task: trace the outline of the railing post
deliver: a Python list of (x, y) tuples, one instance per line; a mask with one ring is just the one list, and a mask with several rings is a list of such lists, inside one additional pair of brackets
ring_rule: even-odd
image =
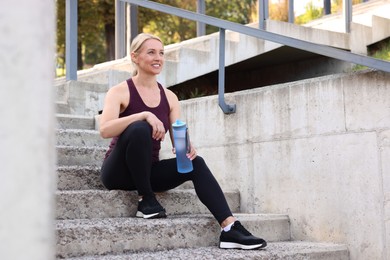
[(138, 35), (138, 7), (137, 5), (129, 4), (128, 3), (129, 23), (127, 27), (129, 29), (127, 30), (128, 34), (126, 46), (130, 46), (131, 41)]
[[(197, 37), (202, 36), (206, 34), (206, 26), (205, 24), (198, 21), (197, 22)], [(197, 0), (197, 12), (200, 14), (205, 14), (205, 0)]]
[(225, 93), (225, 29), (221, 28), (219, 30), (220, 39), (219, 40), (219, 64), (218, 85), (218, 97), (219, 105), (222, 110), (225, 114), (235, 113), (236, 109), (236, 105), (230, 105), (226, 104), (224, 95)]
[(78, 14), (78, 0), (66, 0), (66, 57), (66, 80), (77, 80), (77, 65), (78, 67), (77, 60), (77, 34), (78, 30), (77, 26)]
[(350, 32), (350, 30), (352, 19), (352, 0), (343, 0), (343, 14), (345, 21), (345, 32), (348, 33)]
[(288, 22), (290, 23), (294, 23), (295, 21), (294, 6), (294, 0), (289, 0), (288, 5)]
[(259, 29), (265, 30), (265, 22), (267, 18), (268, 20), (268, 0), (258, 0), (258, 9), (259, 25)]
[(329, 15), (331, 12), (331, 0), (324, 0), (324, 13), (325, 15)]
[(125, 34), (125, 30), (126, 32), (125, 25), (126, 22), (125, 17), (125, 2), (124, 2), (120, 0), (115, 0), (115, 59), (119, 59), (124, 57), (126, 56), (125, 41), (126, 43)]

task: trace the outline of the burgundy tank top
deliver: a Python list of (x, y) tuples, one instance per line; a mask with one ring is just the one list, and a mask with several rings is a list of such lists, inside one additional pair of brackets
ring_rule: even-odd
[[(121, 114), (120, 112), (119, 118), (138, 113), (145, 111), (148, 111), (154, 114), (163, 124), (166, 132), (167, 132), (170, 127), (169, 115), (170, 111), (170, 107), (164, 90), (160, 83), (157, 84), (160, 90), (160, 102), (158, 106), (154, 107), (148, 107), (143, 101), (136, 88), (132, 79), (131, 78), (127, 80), (128, 90), (129, 88), (130, 96), (129, 104), (125, 110)], [(159, 153), (161, 146), (161, 142), (154, 139), (152, 139), (152, 161), (155, 162), (159, 161)], [(119, 137), (114, 137), (111, 142), (105, 156), (105, 160), (108, 157), (115, 145)]]

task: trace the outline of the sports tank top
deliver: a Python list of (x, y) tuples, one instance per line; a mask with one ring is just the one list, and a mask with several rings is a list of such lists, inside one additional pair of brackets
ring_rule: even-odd
[[(160, 92), (160, 102), (158, 106), (154, 107), (150, 107), (145, 104), (142, 99), (134, 84), (133, 80), (131, 78), (127, 80), (127, 83), (130, 95), (129, 105), (127, 107), (121, 114), (120, 112), (119, 118), (123, 117), (137, 113), (148, 111), (154, 114), (163, 124), (166, 132), (167, 132), (170, 127), (169, 115), (170, 111), (170, 107), (164, 89), (159, 82), (158, 85)], [(156, 162), (159, 161), (159, 152), (161, 148), (161, 141), (152, 139), (152, 162)], [(119, 137), (113, 137), (105, 156), (105, 160), (108, 157), (115, 145)]]

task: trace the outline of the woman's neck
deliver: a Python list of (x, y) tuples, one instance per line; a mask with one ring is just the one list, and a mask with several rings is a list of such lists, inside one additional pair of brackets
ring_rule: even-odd
[(157, 83), (156, 76), (153, 76), (147, 75), (138, 74), (132, 78), (136, 86), (137, 85), (139, 87), (149, 88), (153, 88), (157, 86), (158, 86)]

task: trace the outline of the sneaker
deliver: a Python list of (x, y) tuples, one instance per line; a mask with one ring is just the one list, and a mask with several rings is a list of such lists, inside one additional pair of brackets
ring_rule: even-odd
[(239, 221), (235, 221), (230, 230), (226, 232), (222, 230), (220, 237), (220, 241), (219, 246), (220, 248), (229, 249), (258, 249), (266, 247), (267, 244), (266, 241), (261, 238), (258, 238), (254, 236), (248, 231), (243, 227)]
[(160, 218), (166, 218), (166, 214), (165, 210), (160, 204), (154, 196), (150, 197), (145, 197), (139, 201), (138, 206), (138, 210), (136, 214), (136, 217), (147, 219)]

